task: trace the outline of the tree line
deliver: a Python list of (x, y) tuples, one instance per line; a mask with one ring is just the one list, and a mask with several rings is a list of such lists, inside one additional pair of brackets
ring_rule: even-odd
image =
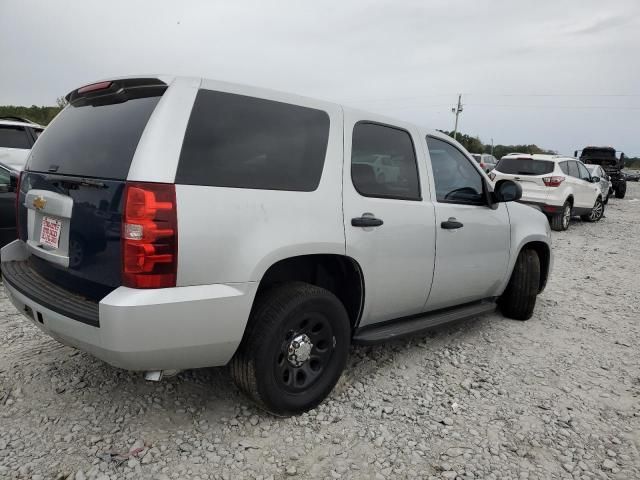
[[(484, 144), (478, 136), (474, 136), (462, 133), (457, 133), (457, 139), (470, 153), (485, 153), (492, 154), (499, 159), (508, 153), (515, 152), (531, 154), (556, 154), (556, 151), (545, 149), (534, 144), (522, 145), (505, 145), (499, 144), (493, 146), (493, 151), (491, 144)], [(9, 116), (23, 118), (42, 125), (48, 125), (53, 118), (63, 109), (67, 102), (61, 97), (56, 100), (57, 106), (40, 106), (32, 105), (31, 107), (19, 106), (0, 106), (0, 117), (5, 117)], [(632, 166), (636, 168), (640, 168), (640, 157), (629, 157), (626, 162), (627, 166)], [(453, 131), (439, 130), (453, 138)]]
[[(491, 144), (484, 144), (479, 137), (461, 133), (459, 132), (456, 137), (458, 142), (462, 144), (470, 153), (483, 153), (492, 154), (499, 159), (506, 154), (514, 152), (530, 154), (557, 154), (556, 151), (544, 149), (534, 144), (522, 145), (503, 145), (499, 144), (493, 146), (493, 153)], [(450, 137), (454, 137), (454, 131), (439, 130)]]

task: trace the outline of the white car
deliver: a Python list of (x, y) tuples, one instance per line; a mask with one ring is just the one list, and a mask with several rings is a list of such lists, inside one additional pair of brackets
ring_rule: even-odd
[(487, 154), (472, 154), (472, 156), (484, 171), (488, 173), (494, 168), (498, 161), (493, 155)]
[(17, 117), (0, 117), (0, 163), (14, 170), (21, 171), (25, 164), (30, 151), (35, 142), (45, 127)]
[(598, 222), (604, 214), (604, 196), (600, 189), (600, 177), (592, 176), (584, 164), (572, 157), (540, 154), (505, 155), (489, 175), (495, 185), (504, 180), (516, 181), (521, 185), (523, 192), (520, 202), (539, 207), (548, 217), (553, 230), (567, 230), (572, 216), (579, 215), (584, 221)]
[[(522, 192), (517, 183), (505, 181), (496, 188), (460, 144), (444, 134), (401, 121), (295, 95), (198, 78), (148, 77), (107, 80), (71, 91), (68, 104), (39, 138), (21, 177), (18, 198), (19, 239), (0, 250), (4, 289), (15, 306), (35, 325), (61, 342), (88, 352), (118, 367), (147, 372), (147, 378), (158, 380), (167, 371), (229, 364), (232, 377), (251, 398), (274, 414), (294, 414), (313, 408), (329, 394), (344, 370), (351, 342), (370, 344), (422, 332), (439, 324), (471, 317), (500, 308), (505, 316), (525, 321), (532, 316), (537, 294), (544, 288), (552, 266), (549, 225), (540, 212), (515, 202)], [(376, 175), (375, 163), (390, 157), (398, 175)]]
[(592, 177), (596, 177), (600, 179), (599, 185), (604, 205), (608, 204), (609, 199), (610, 195), (614, 192), (612, 183), (610, 177), (604, 170), (600, 165), (585, 165)]

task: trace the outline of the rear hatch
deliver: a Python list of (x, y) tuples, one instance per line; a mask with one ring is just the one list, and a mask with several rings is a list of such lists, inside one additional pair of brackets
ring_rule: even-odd
[(125, 182), (139, 141), (150, 117), (167, 86), (158, 79), (127, 79), (95, 84), (81, 88), (68, 95), (69, 104), (39, 138), (33, 148), (20, 184), (18, 207), (18, 222), (19, 238), (25, 242), (32, 254), (29, 260), (30, 266), (45, 278), (66, 289), (97, 301), (122, 283), (121, 264), (121, 233)]
[(618, 173), (623, 167), (621, 160), (616, 157), (616, 151), (612, 148), (590, 148), (583, 150), (580, 159), (583, 163), (591, 165), (599, 165), (609, 174), (614, 173)]
[(523, 190), (523, 200), (533, 202), (544, 203), (548, 195), (549, 189), (544, 179), (548, 178), (552, 175), (556, 165), (553, 161), (536, 159), (529, 157), (514, 157), (503, 157), (497, 164), (492, 172), (495, 181), (502, 179), (512, 180), (520, 184)]

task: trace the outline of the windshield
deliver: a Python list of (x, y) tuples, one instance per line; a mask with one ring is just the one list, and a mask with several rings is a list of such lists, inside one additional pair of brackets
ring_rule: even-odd
[(516, 157), (503, 157), (497, 165), (495, 169), (500, 172), (508, 174), (521, 175), (542, 175), (551, 173), (554, 169), (554, 162), (550, 161)]

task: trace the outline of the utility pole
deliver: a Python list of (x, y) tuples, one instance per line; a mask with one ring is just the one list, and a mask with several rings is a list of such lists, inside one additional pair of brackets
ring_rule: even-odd
[(457, 139), (458, 121), (459, 114), (463, 111), (463, 107), (461, 101), (461, 94), (458, 95), (458, 100), (457, 107), (452, 108), (452, 113), (456, 114), (455, 115), (454, 139)]

